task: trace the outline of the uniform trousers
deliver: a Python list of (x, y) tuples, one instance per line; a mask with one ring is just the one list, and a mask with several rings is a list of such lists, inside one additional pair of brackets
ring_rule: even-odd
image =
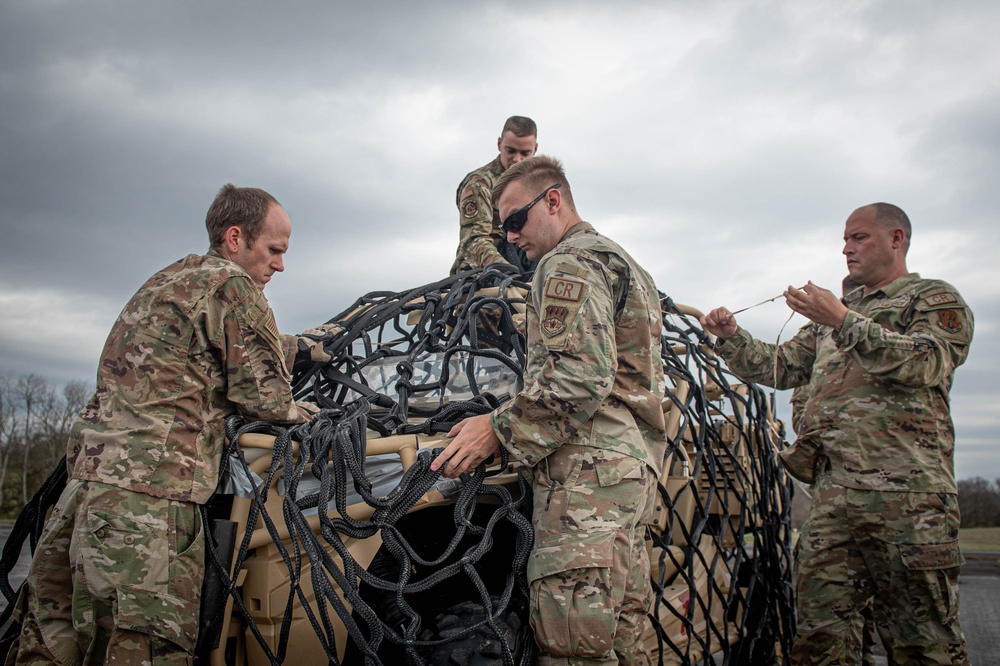
[(199, 601), (205, 567), (202, 523), (198, 505), (158, 498), (96, 482), (69, 481), (40, 540), (27, 577), (25, 592), (18, 601), (22, 632), (6, 663), (78, 665), (103, 664), (191, 664), (198, 631)]
[(958, 543), (959, 512), (956, 495), (944, 493), (889, 492), (851, 489), (833, 482), (828, 469), (817, 478), (810, 510), (795, 548), (797, 631), (792, 650), (792, 664), (840, 664), (853, 666), (861, 662), (863, 611), (872, 601), (877, 629), (895, 664), (968, 664), (968, 658), (958, 616), (958, 575), (963, 562)]
[(544, 459), (533, 470), (535, 543), (528, 564), (531, 598), (530, 620), (539, 649), (538, 665), (543, 666), (558, 664), (651, 664), (651, 658), (641, 639), (646, 626), (651, 596), (648, 555), (645, 543), (647, 526), (651, 520), (657, 485), (656, 474), (640, 460), (621, 454), (581, 445), (563, 445)]

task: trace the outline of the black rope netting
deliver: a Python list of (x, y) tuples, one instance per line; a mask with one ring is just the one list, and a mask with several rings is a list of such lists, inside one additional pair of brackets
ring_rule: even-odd
[[(231, 549), (214, 536), (209, 541), (209, 577), (218, 587), (203, 615), (201, 651), (233, 649), (234, 623), (241, 623), (251, 635), (243, 641), (249, 663), (283, 663), (307, 638), (320, 646), (307, 661), (332, 664), (461, 663), (531, 664), (535, 655), (527, 619), (526, 560), (532, 544), (530, 485), (507, 458), (453, 483), (428, 470), (440, 436), (465, 417), (489, 412), (518, 392), (524, 358), (523, 319), (529, 284), (513, 267), (496, 265), (405, 292), (370, 293), (330, 320), (341, 327), (321, 339), (329, 362), (297, 361), (293, 374), (293, 394), (321, 409), (311, 423), (293, 428), (230, 419), (231, 455), (224, 457), (224, 476), (250, 479), (245, 499), (220, 493), (205, 511), (206, 524), (229, 524)], [(661, 664), (785, 664), (793, 630), (790, 531), (791, 487), (775, 456), (785, 437), (761, 389), (740, 383), (721, 365), (694, 316), (664, 297), (663, 361), (667, 384), (668, 447), (652, 534), (653, 632), (646, 638)], [(258, 593), (265, 561), (280, 572), (280, 584)], [(403, 442), (411, 453), (383, 453), (382, 444)], [(264, 447), (250, 440), (263, 434), (274, 439)], [(223, 609), (226, 597), (235, 605), (232, 621)]]

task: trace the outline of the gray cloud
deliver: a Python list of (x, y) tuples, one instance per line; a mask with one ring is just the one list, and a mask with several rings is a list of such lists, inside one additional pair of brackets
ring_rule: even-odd
[[(0, 5), (0, 245), (0, 372), (38, 372), (59, 381), (92, 377), (104, 335), (123, 303), (150, 273), (183, 255), (205, 250), (204, 214), (217, 188), (227, 181), (269, 189), (286, 206), (295, 224), (286, 271), (267, 287), (281, 328), (298, 331), (326, 319), (369, 290), (400, 290), (441, 278), (449, 267), (457, 239), (456, 186), (466, 172), (492, 159), (500, 123), (514, 112), (539, 121), (541, 150), (564, 159), (582, 214), (636, 253), (675, 299), (706, 309), (719, 304), (750, 305), (806, 278), (833, 287), (845, 271), (840, 249), (843, 221), (854, 206), (889, 200), (905, 208), (916, 225), (910, 268), (956, 284), (976, 310), (977, 333), (969, 363), (959, 371), (954, 396), (959, 436), (958, 467), (1000, 477), (1000, 461), (990, 450), (1000, 418), (985, 409), (1000, 398), (992, 384), (1000, 339), (995, 177), (999, 157), (1000, 57), (992, 43), (1000, 23), (1000, 7), (988, 2), (760, 2), (554, 3), (293, 3), (175, 2), (158, 4), (13, 0)], [(789, 311), (776, 302), (748, 313), (740, 321), (765, 340), (775, 338)]]

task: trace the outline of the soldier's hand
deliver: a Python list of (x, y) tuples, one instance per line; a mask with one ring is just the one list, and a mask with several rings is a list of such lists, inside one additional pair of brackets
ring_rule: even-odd
[(332, 356), (325, 349), (325, 343), (343, 332), (343, 327), (336, 323), (329, 323), (308, 329), (301, 334), (298, 341), (299, 356), (307, 358), (313, 361), (322, 363), (332, 361)]
[(493, 430), (490, 420), (490, 414), (468, 418), (455, 425), (447, 435), (452, 441), (431, 464), (431, 470), (436, 471), (440, 469), (443, 475), (449, 478), (456, 478), (465, 473), (471, 473), (481, 463), (491, 455), (500, 456), (500, 442)]
[(310, 420), (321, 411), (320, 407), (314, 403), (307, 401), (296, 401), (295, 405), (299, 412), (305, 417)]
[(727, 339), (736, 333), (738, 326), (735, 318), (727, 308), (723, 307), (719, 307), (714, 309), (707, 314), (701, 317), (699, 321), (704, 329), (708, 332), (723, 340)]
[(303, 358), (307, 358), (315, 362), (325, 363), (331, 361), (332, 357), (324, 348), (324, 342), (321, 340), (316, 340), (308, 337), (300, 336), (298, 340), (298, 357)]
[(301, 337), (306, 337), (312, 339), (330, 339), (340, 334), (344, 331), (343, 327), (338, 323), (328, 323), (308, 329), (301, 334)]
[(805, 316), (815, 323), (832, 327), (837, 330), (843, 325), (848, 309), (834, 293), (816, 285), (810, 281), (805, 285), (800, 290), (790, 285), (784, 293), (788, 306), (796, 312)]

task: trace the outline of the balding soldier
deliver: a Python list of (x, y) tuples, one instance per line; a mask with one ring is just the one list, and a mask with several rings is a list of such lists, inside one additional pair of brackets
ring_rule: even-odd
[(813, 322), (777, 348), (752, 338), (725, 308), (715, 309), (701, 319), (706, 330), (719, 337), (718, 352), (741, 378), (783, 389), (806, 385), (799, 438), (809, 446), (799, 450), (799, 440), (782, 454), (804, 472), (818, 469), (809, 515), (796, 546), (797, 631), (791, 657), (795, 664), (857, 664), (860, 658), (862, 610), (873, 599), (878, 629), (896, 664), (968, 664), (967, 651), (958, 618), (958, 574), (963, 561), (958, 544), (959, 513), (954, 468), (954, 431), (948, 399), (955, 369), (965, 361), (973, 334), (973, 314), (952, 285), (907, 272), (905, 259), (911, 236), (910, 220), (898, 207), (880, 202), (855, 210), (846, 221), (844, 238), (849, 278), (860, 285), (841, 298), (809, 282), (802, 290), (791, 287), (784, 293), (789, 306)]
[(658, 292), (652, 278), (619, 245), (602, 236), (578, 216), (565, 173), (558, 161), (541, 155), (512, 166), (500, 178), (493, 192), (508, 240), (522, 248), (530, 260), (537, 260), (527, 312), (527, 356), (521, 393), (491, 414), (464, 420), (449, 433), (454, 439), (431, 465), (451, 478), (472, 470), (502, 445), (533, 471), (535, 543), (528, 562), (532, 606), (530, 620), (539, 649), (538, 664), (649, 664), (651, 658), (641, 640), (651, 600), (645, 534), (653, 509), (659, 471), (666, 449), (663, 412), (664, 382), (660, 350), (662, 319)]
[(516, 245), (508, 243), (500, 227), (500, 220), (492, 201), (493, 187), (502, 173), (513, 165), (534, 155), (537, 150), (537, 128), (534, 121), (524, 116), (512, 116), (507, 119), (497, 140), (499, 155), (489, 163), (465, 176), (456, 193), (456, 201), (460, 215), (460, 239), (451, 271), (452, 275), (465, 270), (484, 267), (493, 263), (511, 263), (526, 272), (535, 266)]
[(16, 656), (17, 664), (191, 663), (198, 631), (200, 592), (205, 570), (204, 531), (199, 510), (216, 488), (225, 440), (224, 420), (236, 412), (251, 420), (294, 423), (306, 420), (294, 405), (281, 339), (262, 288), (282, 269), (292, 227), (288, 215), (275, 199), (263, 190), (226, 185), (220, 190), (205, 219), (212, 249), (205, 255), (192, 254), (153, 275), (128, 302), (110, 332), (100, 360), (96, 392), (73, 425), (67, 455), (70, 479), (42, 536), (29, 571), (25, 595), (19, 600), (23, 627)]

